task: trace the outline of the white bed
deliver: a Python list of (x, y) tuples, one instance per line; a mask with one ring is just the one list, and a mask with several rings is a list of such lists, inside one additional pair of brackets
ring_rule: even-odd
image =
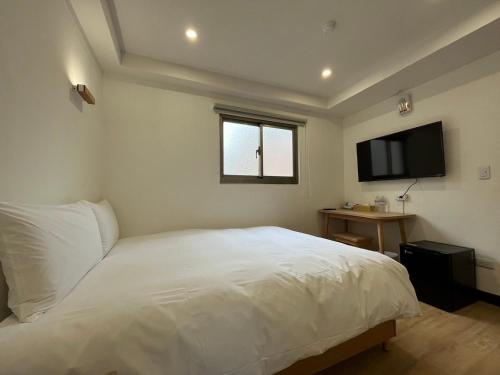
[(120, 374), (272, 374), (289, 366), (300, 359), (321, 353), (385, 321), (418, 315), (420, 311), (414, 291), (403, 266), (381, 254), (276, 227), (258, 227), (243, 229), (177, 231), (120, 240), (106, 257), (94, 267), (65, 299), (33, 323), (18, 323), (12, 316), (0, 325), (0, 374), (104, 374), (115, 371)]

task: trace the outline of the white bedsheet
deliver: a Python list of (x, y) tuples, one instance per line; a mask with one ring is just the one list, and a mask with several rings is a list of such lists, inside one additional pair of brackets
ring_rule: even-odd
[(404, 267), (384, 255), (276, 227), (259, 227), (250, 229), (196, 230), (178, 231), (120, 240), (110, 254), (99, 263), (62, 302), (34, 323), (8, 324), (0, 329), (0, 374), (103, 374), (113, 370), (123, 374), (271, 374), (287, 367), (299, 359), (318, 354), (387, 320), (417, 315), (420, 311), (413, 288)]

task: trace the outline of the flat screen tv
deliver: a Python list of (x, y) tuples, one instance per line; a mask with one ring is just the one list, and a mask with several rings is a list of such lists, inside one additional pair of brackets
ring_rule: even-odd
[(439, 177), (445, 175), (445, 165), (442, 126), (442, 121), (429, 124), (358, 143), (357, 146), (358, 178), (359, 182), (368, 181), (429, 177)]

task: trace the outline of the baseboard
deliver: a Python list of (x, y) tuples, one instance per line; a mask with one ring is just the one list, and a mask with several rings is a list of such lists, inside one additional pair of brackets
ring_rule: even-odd
[(479, 300), (498, 306), (500, 306), (500, 296), (498, 295), (479, 290), (476, 290), (476, 295)]

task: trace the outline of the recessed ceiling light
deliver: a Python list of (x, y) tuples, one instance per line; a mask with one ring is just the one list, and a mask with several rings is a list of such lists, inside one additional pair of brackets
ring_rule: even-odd
[(186, 37), (191, 41), (196, 41), (198, 38), (198, 34), (196, 30), (192, 28), (187, 28), (185, 32)]
[(332, 74), (332, 70), (329, 68), (325, 68), (321, 73), (322, 78), (325, 79), (329, 78)]

